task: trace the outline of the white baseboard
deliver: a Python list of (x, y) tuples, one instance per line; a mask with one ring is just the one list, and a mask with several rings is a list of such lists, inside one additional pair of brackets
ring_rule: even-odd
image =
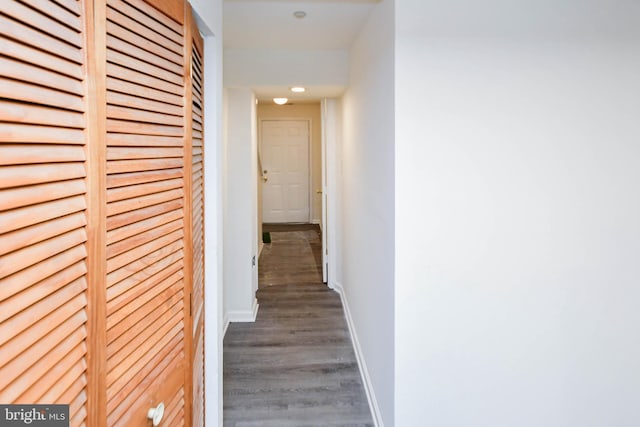
[(226, 312), (223, 318), (223, 330), (222, 337), (224, 338), (225, 335), (230, 323), (228, 312), (227, 314)]
[(330, 288), (335, 290), (340, 296), (344, 310), (345, 316), (352, 341), (352, 343), (356, 356), (361, 376), (363, 381), (366, 394), (371, 411), (375, 427), (384, 427), (379, 406), (378, 405), (373, 388), (364, 357), (357, 336), (353, 320), (350, 311), (348, 301), (341, 283), (336, 282), (329, 285)]
[(229, 311), (227, 314), (229, 322), (254, 322), (257, 316), (259, 305), (256, 298), (254, 297), (251, 310), (247, 310)]
[(230, 323), (236, 322), (240, 323), (255, 322), (259, 308), (259, 304), (257, 303), (257, 299), (254, 299), (253, 306), (251, 310), (244, 310), (230, 311), (225, 314), (224, 319), (223, 338), (227, 330)]

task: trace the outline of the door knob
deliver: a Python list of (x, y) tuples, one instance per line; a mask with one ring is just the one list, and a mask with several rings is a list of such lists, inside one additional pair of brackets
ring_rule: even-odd
[(153, 427), (157, 427), (160, 423), (163, 417), (165, 406), (164, 408), (164, 403), (160, 403), (157, 407), (148, 409), (147, 418), (152, 420)]

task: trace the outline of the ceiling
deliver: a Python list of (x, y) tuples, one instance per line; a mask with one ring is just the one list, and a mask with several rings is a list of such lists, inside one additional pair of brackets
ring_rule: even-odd
[[(226, 0), (224, 4), (223, 23), (224, 33), (224, 46), (230, 48), (327, 49), (348, 49), (365, 21), (375, 1), (310, 1)], [(297, 11), (307, 12), (306, 18), (298, 19), (292, 15)]]
[[(348, 50), (367, 19), (372, 9), (379, 0), (309, 0), (305, 1), (289, 0), (224, 0), (223, 23), (224, 35), (223, 40), (225, 49), (306, 50)], [(269, 85), (269, 87), (252, 86), (259, 99), (265, 99), (276, 93), (294, 99), (319, 99), (330, 93), (336, 93), (336, 87), (310, 87), (305, 94), (295, 95), (288, 91), (288, 87), (297, 83), (292, 81), (288, 86)], [(293, 16), (296, 11), (306, 11), (306, 17), (302, 19)]]

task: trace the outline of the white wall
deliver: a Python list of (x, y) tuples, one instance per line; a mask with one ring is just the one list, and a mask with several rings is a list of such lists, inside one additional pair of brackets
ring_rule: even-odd
[(386, 0), (376, 6), (358, 37), (350, 53), (350, 86), (343, 99), (342, 184), (341, 220), (342, 242), (341, 276), (336, 287), (343, 290), (354, 333), (359, 344), (362, 365), (366, 370), (375, 401), (373, 406), (386, 425), (392, 425), (393, 416), (394, 340), (394, 244), (394, 116), (393, 1)]
[(288, 87), (294, 83), (308, 87), (315, 86), (346, 86), (348, 79), (348, 52), (340, 49), (326, 50), (264, 49), (237, 49), (227, 48), (224, 52), (224, 83), (226, 87), (284, 86)]
[(503, 2), (403, 0), (396, 3), (396, 321), (395, 326), (396, 426), (632, 427), (640, 425), (640, 190), (640, 19), (638, 3), (620, 1)]
[(222, 396), (222, 331), (223, 327), (222, 288), (222, 152), (222, 0), (190, 0), (200, 30), (204, 37), (204, 67), (205, 71), (204, 90), (205, 168), (204, 172), (205, 188), (205, 251), (205, 385), (206, 425), (215, 427), (222, 424), (223, 417)]
[(326, 173), (325, 190), (327, 199), (327, 222), (325, 226), (327, 235), (328, 271), (328, 286), (333, 287), (342, 279), (342, 253), (343, 245), (342, 236), (343, 232), (341, 219), (342, 205), (342, 142), (343, 135), (342, 118), (342, 104), (341, 99), (325, 99), (322, 103), (322, 117), (323, 127), (322, 131), (326, 146)]
[[(224, 302), (225, 324), (229, 321), (233, 322), (252, 321), (256, 318), (257, 303), (255, 295), (257, 288), (257, 152), (255, 97), (250, 89), (240, 88), (225, 89), (225, 139), (224, 192)], [(254, 256), (256, 263), (252, 266)]]

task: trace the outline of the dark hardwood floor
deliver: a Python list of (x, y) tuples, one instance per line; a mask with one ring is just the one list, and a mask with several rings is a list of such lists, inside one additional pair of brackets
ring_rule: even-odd
[(257, 294), (260, 307), (255, 323), (235, 323), (230, 325), (224, 339), (224, 426), (374, 426), (352, 346), (339, 295), (321, 283), (320, 256), (320, 236), (318, 226), (295, 226), (290, 228), (278, 226), (276, 231), (271, 230), (272, 244), (266, 244), (260, 259), (260, 288)]
[(294, 224), (290, 225), (274, 224), (264, 224), (263, 231), (270, 232), (272, 243), (264, 245), (259, 261), (258, 279), (260, 287), (286, 284), (317, 283), (322, 283), (321, 256), (321, 236), (319, 226), (310, 224)]

